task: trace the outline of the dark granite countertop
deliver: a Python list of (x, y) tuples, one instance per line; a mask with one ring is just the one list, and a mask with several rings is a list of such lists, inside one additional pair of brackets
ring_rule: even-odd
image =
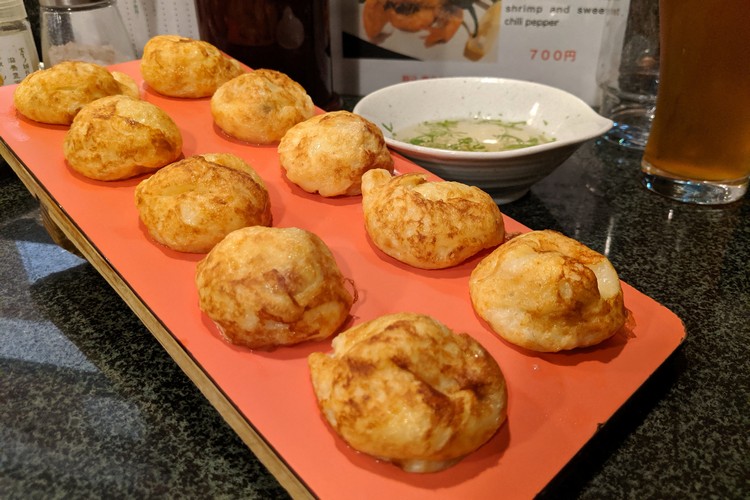
[[(135, 316), (91, 265), (52, 243), (40, 220), (39, 206), (6, 164), (0, 168), (0, 493), (5, 498), (85, 498), (162, 497), (185, 498), (275, 498), (286, 494)], [(673, 310), (686, 324), (687, 339), (548, 487), (543, 496), (591, 498), (747, 498), (750, 494), (750, 208), (747, 198), (726, 207), (711, 208), (678, 204), (648, 192), (639, 185), (638, 156), (592, 140), (521, 200), (502, 207), (503, 212), (533, 229), (554, 228), (608, 255), (623, 280)]]

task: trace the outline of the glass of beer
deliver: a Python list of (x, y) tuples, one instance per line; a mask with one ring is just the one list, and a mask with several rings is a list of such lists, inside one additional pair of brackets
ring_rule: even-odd
[(664, 196), (684, 202), (711, 205), (729, 203), (742, 198), (747, 190), (750, 173), (750, 0), (660, 0), (660, 78), (654, 119), (642, 161), (643, 182), (647, 188)]

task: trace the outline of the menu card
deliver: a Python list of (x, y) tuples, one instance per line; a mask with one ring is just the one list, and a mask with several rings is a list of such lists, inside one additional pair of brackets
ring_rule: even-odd
[(554, 86), (567, 90), (593, 105), (597, 99), (596, 70), (602, 40), (606, 39), (613, 19), (625, 23), (630, 0), (489, 0), (474, 1), (447, 0), (434, 10), (417, 9), (415, 1), (331, 0), (335, 88), (338, 92), (348, 94), (365, 94), (385, 86), (403, 81), (444, 76), (493, 76), (529, 80)]

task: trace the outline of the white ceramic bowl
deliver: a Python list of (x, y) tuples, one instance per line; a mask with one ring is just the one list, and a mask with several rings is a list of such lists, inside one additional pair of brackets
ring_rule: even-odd
[[(533, 184), (546, 176), (569, 157), (583, 142), (601, 135), (612, 127), (612, 121), (599, 115), (579, 98), (558, 88), (526, 81), (487, 77), (448, 77), (414, 81), (393, 85), (371, 93), (359, 101), (353, 111), (381, 127), (388, 146), (445, 180), (453, 180), (477, 186), (491, 194), (497, 203), (507, 203), (522, 197)], [(551, 142), (514, 150), (495, 152), (461, 152), (418, 146), (395, 139), (392, 132), (427, 121), (471, 118), (488, 118), (509, 121), (521, 121), (555, 139)]]

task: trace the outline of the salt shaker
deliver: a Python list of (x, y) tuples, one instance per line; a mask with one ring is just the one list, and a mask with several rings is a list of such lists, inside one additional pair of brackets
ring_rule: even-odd
[(0, 84), (7, 84), (18, 83), (30, 73), (39, 69), (38, 55), (25, 8), (23, 0), (0, 0)]
[(49, 67), (61, 61), (72, 60), (91, 62), (104, 66), (136, 59), (136, 51), (123, 22), (114, 0), (39, 0), (40, 7), (42, 56), (44, 66)]

